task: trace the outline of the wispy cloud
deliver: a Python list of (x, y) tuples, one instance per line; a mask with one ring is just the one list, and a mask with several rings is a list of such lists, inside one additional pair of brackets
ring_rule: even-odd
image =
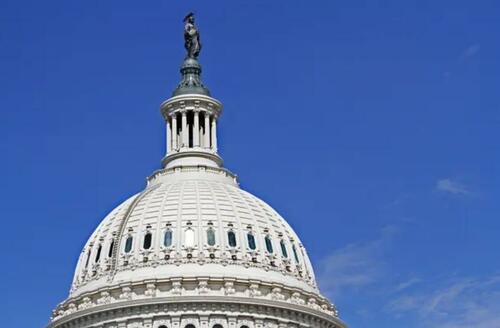
[(472, 44), (464, 50), (461, 54), (459, 58), (460, 61), (463, 61), (475, 56), (479, 53), (480, 49), (480, 44)]
[(444, 72), (444, 78), (446, 79), (450, 79), (452, 75), (452, 71), (456, 69), (457, 68), (456, 64), (461, 65), (470, 60), (478, 55), (481, 49), (481, 48), (480, 44), (471, 44), (461, 52), (459, 54), (454, 60), (453, 67), (448, 70)]
[(387, 246), (393, 235), (397, 233), (397, 228), (393, 226), (386, 226), (381, 230), (379, 238), (363, 243), (353, 243), (346, 246), (335, 251), (320, 262), (318, 278), (321, 288), (328, 294), (337, 296), (346, 288), (356, 289), (376, 283), (379, 279), (383, 277), (384, 269), (384, 263), (383, 254)]
[(436, 189), (437, 191), (458, 195), (465, 195), (470, 194), (470, 192), (466, 187), (466, 186), (456, 181), (449, 178), (444, 178), (446, 179), (441, 179), (436, 182), (435, 190)]
[(500, 327), (500, 284), (500, 275), (492, 275), (483, 279), (475, 278), (455, 278), (448, 280), (434, 282), (412, 293), (402, 293), (387, 305), (387, 310), (399, 318), (403, 315), (416, 315), (421, 323), (421, 327), (459, 328), (483, 328)]
[(403, 290), (407, 289), (421, 282), (422, 280), (418, 278), (411, 278), (407, 280), (400, 283), (396, 286), (396, 291), (399, 292)]

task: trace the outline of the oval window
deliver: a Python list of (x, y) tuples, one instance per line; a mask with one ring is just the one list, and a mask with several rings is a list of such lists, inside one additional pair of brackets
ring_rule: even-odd
[(124, 253), (129, 253), (132, 249), (133, 238), (134, 237), (130, 236), (126, 239), (125, 247), (124, 251), (126, 252)]
[(254, 235), (252, 233), (248, 233), (247, 236), (248, 246), (251, 250), (255, 250), (256, 248), (256, 244)]
[(288, 258), (288, 254), (285, 242), (284, 240), (281, 240), (280, 244), (283, 257)]
[(102, 245), (99, 245), (97, 251), (96, 257), (95, 259), (95, 263), (97, 263), (100, 259), (102, 249)]
[(293, 244), (292, 247), (293, 252), (296, 263), (299, 264), (300, 262), (299, 258), (295, 244)]
[(144, 249), (150, 249), (152, 244), (152, 234), (148, 232), (144, 237), (143, 246)]
[(172, 246), (173, 238), (173, 234), (172, 230), (166, 230), (164, 235), (164, 239), (163, 243), (165, 247), (169, 247)]
[(236, 236), (234, 232), (235, 231), (230, 230), (227, 234), (228, 238), (228, 243), (230, 247), (236, 247), (237, 243), (236, 240)]
[(214, 246), (216, 244), (215, 237), (215, 231), (212, 229), (208, 229), (207, 232), (207, 244), (210, 246)]
[(191, 229), (187, 229), (185, 232), (185, 246), (188, 247), (194, 247), (195, 243), (195, 234), (194, 230)]
[(273, 253), (273, 247), (271, 238), (268, 236), (266, 236), (265, 239), (266, 248), (269, 253)]
[(108, 253), (108, 257), (112, 257), (114, 245), (114, 240), (112, 240), (110, 245), (109, 248)]

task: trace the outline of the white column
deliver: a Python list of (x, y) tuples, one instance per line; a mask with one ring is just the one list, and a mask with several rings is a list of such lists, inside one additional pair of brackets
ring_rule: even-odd
[(171, 123), (172, 141), (172, 150), (176, 151), (178, 149), (177, 130), (177, 115), (175, 114), (174, 113), (171, 117), (172, 125)]
[(167, 153), (168, 155), (171, 151), (172, 147), (172, 133), (171, 124), (168, 119), (167, 121), (166, 128), (166, 145)]
[(193, 133), (193, 147), (199, 147), (200, 145), (200, 138), (199, 134), (200, 130), (199, 121), (199, 112), (198, 110), (194, 112), (194, 116)]
[(204, 115), (204, 147), (206, 148), (210, 148), (210, 118), (208, 112), (205, 112)]
[(182, 132), (181, 130), (182, 136), (181, 147), (188, 147), (189, 145), (189, 132), (187, 126), (187, 116), (186, 111), (183, 111), (182, 114)]
[(217, 117), (213, 116), (211, 124), (211, 130), (212, 144), (211, 146), (212, 150), (217, 151), (217, 145), (216, 128), (216, 118)]

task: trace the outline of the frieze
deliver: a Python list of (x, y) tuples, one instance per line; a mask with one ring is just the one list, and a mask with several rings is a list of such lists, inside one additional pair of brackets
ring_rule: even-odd
[[(307, 307), (325, 313), (334, 317), (338, 317), (338, 312), (333, 304), (331, 304), (324, 298), (320, 296), (298, 290), (289, 289), (284, 286), (268, 286), (264, 283), (235, 281), (236, 280), (222, 281), (222, 290), (213, 289), (209, 286), (221, 286), (220, 280), (203, 279), (199, 279), (194, 290), (189, 291), (189, 296), (204, 295), (210, 296), (233, 297), (247, 297), (260, 299), (265, 298), (280, 302), (285, 302)], [(70, 299), (65, 303), (61, 304), (53, 313), (53, 320), (57, 320), (63, 317), (76, 312), (102, 305), (126, 301), (158, 297), (177, 297), (184, 294), (182, 277), (154, 282), (145, 282), (141, 284), (137, 284), (110, 288), (96, 293)], [(160, 291), (159, 285), (171, 286), (163, 289)]]

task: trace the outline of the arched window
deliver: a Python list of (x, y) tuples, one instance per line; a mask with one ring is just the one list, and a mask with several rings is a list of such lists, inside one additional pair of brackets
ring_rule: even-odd
[(254, 235), (250, 232), (246, 234), (248, 235), (247, 236), (248, 246), (251, 250), (255, 250), (256, 248), (256, 244)]
[(282, 240), (281, 239), (280, 244), (283, 257), (288, 258), (288, 254), (285, 242), (286, 241)]
[(167, 328), (167, 326), (163, 325), (161, 326), (157, 327), (159, 328)]
[(196, 328), (193, 324), (189, 324), (184, 327), (186, 328)]
[(149, 232), (145, 234), (143, 244), (143, 248), (146, 249), (150, 249), (152, 244), (152, 233)]
[(215, 324), (212, 328), (223, 328), (223, 326), (219, 324)]
[(97, 253), (95, 259), (95, 263), (97, 263), (100, 259), (102, 249), (102, 245), (101, 244), (98, 246)]
[(163, 243), (165, 247), (171, 247), (172, 245), (173, 238), (173, 234), (172, 230), (166, 230), (164, 236), (164, 238)]
[(269, 253), (273, 253), (273, 247), (271, 238), (268, 236), (266, 236), (265, 239), (266, 248)]
[(236, 239), (236, 235), (235, 235), (234, 231), (230, 230), (227, 234), (228, 239), (228, 243), (230, 247), (236, 247), (237, 245)]
[(195, 243), (195, 233), (193, 229), (189, 228), (185, 231), (185, 238), (184, 243), (186, 247), (194, 247)]
[(125, 246), (125, 250), (124, 248), (125, 253), (129, 253), (132, 250), (133, 238), (132, 236), (128, 236), (128, 238), (126, 239)]
[(112, 240), (109, 247), (108, 253), (108, 257), (112, 257), (114, 245), (114, 242), (116, 241)]
[(207, 244), (210, 246), (214, 246), (216, 244), (215, 235), (215, 231), (211, 228), (207, 230)]
[(295, 244), (293, 244), (292, 247), (293, 252), (296, 263), (299, 264), (300, 262), (299, 258)]
[(239, 328), (250, 328), (248, 326), (244, 325)]

